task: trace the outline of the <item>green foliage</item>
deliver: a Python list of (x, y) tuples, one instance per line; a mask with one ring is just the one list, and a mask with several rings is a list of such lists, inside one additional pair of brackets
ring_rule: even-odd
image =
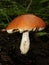
[(49, 23), (49, 0), (0, 0), (0, 27), (6, 27), (7, 24), (14, 18), (19, 15), (29, 13), (34, 14), (42, 18), (43, 20), (44, 18), (44, 20), (48, 25)]
[(40, 0), (40, 3), (44, 3), (48, 1), (49, 0)]
[(36, 35), (38, 36), (49, 35), (49, 33), (43, 32), (37, 32)]

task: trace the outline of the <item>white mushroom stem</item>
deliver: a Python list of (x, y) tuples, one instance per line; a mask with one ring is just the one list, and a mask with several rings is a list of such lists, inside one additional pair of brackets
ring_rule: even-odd
[(21, 54), (26, 54), (28, 52), (30, 45), (29, 33), (28, 31), (23, 33), (21, 42), (20, 47)]

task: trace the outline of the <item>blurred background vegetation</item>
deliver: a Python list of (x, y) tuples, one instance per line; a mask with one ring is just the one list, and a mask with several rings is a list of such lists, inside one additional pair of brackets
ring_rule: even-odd
[(40, 17), (48, 24), (49, 24), (49, 0), (0, 0), (0, 29), (3, 28), (5, 28), (10, 21), (17, 16), (23, 14), (29, 13), (34, 14)]

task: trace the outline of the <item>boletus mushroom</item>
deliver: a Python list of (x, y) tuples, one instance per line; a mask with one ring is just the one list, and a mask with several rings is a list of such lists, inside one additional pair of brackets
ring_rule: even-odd
[[(6, 26), (6, 31), (9, 33), (13, 33), (15, 30), (15, 32), (19, 31), (21, 34), (23, 32), (21, 41), (20, 46), (21, 55), (22, 54), (27, 54), (28, 50), (29, 52), (30, 45), (29, 32), (29, 31), (33, 30), (31, 31), (36, 31), (36, 29), (39, 31), (44, 29), (46, 25), (44, 21), (40, 18), (32, 14), (23, 14), (25, 15), (21, 15), (17, 17), (9, 23), (7, 27)], [(14, 30), (14, 31), (13, 32), (13, 30)]]

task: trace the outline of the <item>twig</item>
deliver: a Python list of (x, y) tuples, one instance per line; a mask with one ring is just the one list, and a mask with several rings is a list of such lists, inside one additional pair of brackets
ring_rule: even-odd
[(29, 9), (32, 2), (32, 0), (30, 0), (30, 2), (27, 7), (26, 10), (27, 13)]
[(0, 32), (5, 32), (7, 30), (5, 29), (1, 29)]

